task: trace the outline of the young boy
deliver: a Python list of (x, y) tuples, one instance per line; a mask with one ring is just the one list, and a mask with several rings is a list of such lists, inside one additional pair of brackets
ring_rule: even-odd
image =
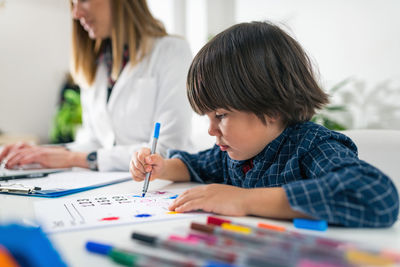
[(131, 163), (131, 172), (135, 181), (143, 181), (146, 172), (152, 171), (151, 179), (159, 178), (174, 181), (191, 181), (209, 184), (187, 190), (175, 200), (169, 209), (179, 212), (202, 210), (223, 215), (239, 216), (250, 215), (288, 219), (298, 217), (306, 217), (325, 220), (333, 224), (355, 227), (389, 227), (397, 220), (399, 207), (398, 193), (390, 179), (379, 170), (358, 158), (356, 145), (346, 136), (309, 122), (315, 111), (328, 102), (328, 97), (319, 87), (314, 77), (310, 61), (298, 43), (278, 27), (266, 22), (254, 22), (235, 25), (219, 34), (201, 49), (193, 61), (188, 74), (187, 94), (192, 107), (198, 114), (207, 115), (210, 121), (209, 134), (216, 137), (216, 144), (213, 148), (194, 154), (173, 150), (169, 154), (170, 159), (164, 159), (158, 154), (150, 155), (149, 148), (144, 148), (134, 154)]

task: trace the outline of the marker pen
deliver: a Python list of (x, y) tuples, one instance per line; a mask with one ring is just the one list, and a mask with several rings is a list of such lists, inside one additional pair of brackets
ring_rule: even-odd
[[(302, 234), (298, 232), (288, 230), (284, 227), (280, 226), (267, 224), (263, 223), (258, 223), (258, 227), (247, 225), (240, 223), (233, 222), (229, 220), (222, 218), (212, 216), (208, 216), (207, 221), (208, 224), (216, 225), (220, 226), (227, 223), (248, 228), (252, 230), (249, 234), (256, 235), (265, 238), (274, 238), (287, 241), (307, 243), (308, 244), (316, 244), (329, 247), (335, 247), (343, 246), (347, 244), (346, 242), (321, 237)], [(236, 230), (233, 226), (230, 230)]]
[(198, 257), (204, 259), (210, 259), (220, 261), (227, 263), (233, 263), (238, 259), (238, 254), (224, 250), (214, 247), (210, 247), (202, 246), (192, 242), (185, 242), (181, 240), (175, 239), (164, 239), (136, 232), (134, 232), (131, 237), (136, 240), (140, 241), (146, 244), (151, 246), (163, 248), (179, 253)]
[(251, 229), (253, 232), (263, 234), (277, 234), (274, 232), (285, 232), (286, 228), (282, 226), (274, 225), (263, 223), (258, 223), (257, 227), (252, 226), (236, 222), (234, 222), (230, 220), (212, 216), (208, 216), (207, 219), (207, 224), (210, 224), (220, 226), (224, 223), (228, 223), (234, 225), (242, 226)]
[(19, 265), (12, 255), (11, 255), (7, 249), (0, 244), (0, 266), (14, 267), (18, 267)]
[(213, 264), (218, 263), (218, 266), (233, 266), (232, 263), (236, 266), (290, 266), (290, 264), (282, 265), (279, 263), (284, 263), (288, 261), (287, 255), (282, 255), (281, 251), (282, 247), (277, 245), (266, 247), (259, 247), (257, 252), (254, 247), (250, 248), (243, 243), (241, 247), (235, 246), (225, 246), (221, 244), (208, 245), (207, 243), (202, 243), (198, 239), (191, 237), (181, 237), (172, 235), (167, 239), (162, 240), (151, 236), (133, 233), (132, 238), (143, 241), (147, 244), (157, 247), (161, 247), (176, 252), (205, 259), (217, 260)]
[[(263, 237), (255, 234), (247, 233), (246, 227), (233, 225), (226, 223), (221, 223), (221, 227), (210, 225), (195, 223), (191, 223), (191, 229), (214, 235), (216, 238), (230, 238), (241, 243), (239, 246), (235, 245), (230, 249), (240, 250), (242, 252), (246, 252), (247, 256), (242, 261), (245, 265), (254, 266), (261, 266), (267, 264), (280, 264), (283, 266), (294, 266), (298, 258), (302, 256), (310, 257), (315, 253), (323, 255), (327, 258), (333, 259), (336, 261), (342, 261), (343, 256), (343, 251), (326, 246), (320, 245), (316, 243), (308, 242), (301, 239), (289, 239), (284, 236), (273, 236)], [(215, 244), (219, 244), (217, 241)]]
[(239, 249), (241, 253), (250, 248), (247, 244), (228, 238), (223, 237), (219, 237), (209, 234), (197, 232), (189, 232), (186, 237), (179, 236), (175, 235), (170, 235), (167, 239), (174, 240), (189, 243), (195, 244), (200, 246), (204, 246), (209, 249), (212, 247), (218, 247), (225, 250), (232, 250)]
[[(155, 125), (153, 139), (151, 151), (151, 154), (153, 154), (156, 152), (156, 148), (159, 135), (160, 129), (160, 123), (157, 122)], [(143, 198), (147, 192), (148, 187), (151, 174), (151, 172), (147, 172), (146, 175), (143, 186), (142, 195)]]
[(327, 222), (324, 220), (311, 220), (307, 219), (295, 218), (294, 220), (293, 218), (293, 223), (296, 228), (309, 229), (309, 230), (326, 231), (327, 229)]
[[(262, 245), (272, 241), (254, 235), (244, 234), (242, 232), (238, 232), (224, 229), (224, 228), (211, 225), (196, 223), (197, 222), (192, 222), (190, 227), (191, 229), (206, 233), (229, 238), (243, 242), (244, 242), (255, 245)], [(224, 223), (220, 226), (225, 226), (230, 224)]]
[(212, 216), (207, 216), (207, 224), (219, 226), (226, 229), (231, 231), (240, 232), (244, 234), (249, 234), (261, 236), (266, 237), (278, 237), (282, 240), (282, 236), (286, 236), (281, 232), (286, 232), (286, 228), (279, 226), (272, 225), (268, 225), (263, 223), (259, 223), (257, 227), (246, 225), (241, 223), (233, 222), (230, 220)]
[(126, 266), (155, 266), (178, 267), (203, 266), (207, 266), (208, 262), (199, 261), (195, 259), (179, 259), (170, 257), (162, 256), (157, 256), (157, 254), (151, 255), (145, 254), (142, 252), (128, 250), (116, 248), (110, 245), (100, 243), (91, 241), (86, 242), (86, 249), (91, 252), (107, 256), (113, 260), (113, 261)]
[[(287, 250), (287, 244), (283, 245), (278, 243), (274, 243), (270, 245), (258, 245), (250, 244), (229, 238), (220, 236), (216, 236), (203, 233), (193, 232), (188, 234), (186, 238), (180, 237), (181, 240), (188, 240), (188, 242), (195, 242), (195, 241), (207, 244), (211, 246), (223, 249), (230, 251), (240, 251), (240, 256), (236, 259), (235, 264), (238, 264), (240, 266), (271, 266), (269, 265), (277, 266), (275, 265), (282, 266), (278, 263), (287, 262), (289, 254), (287, 253), (284, 254), (284, 258), (282, 260), (283, 251)], [(277, 249), (281, 252), (276, 253)], [(290, 266), (289, 262), (286, 266)], [(177, 238), (173, 235), (174, 239)]]

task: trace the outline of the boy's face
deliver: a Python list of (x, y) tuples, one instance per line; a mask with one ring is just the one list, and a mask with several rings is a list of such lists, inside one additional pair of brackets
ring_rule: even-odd
[(238, 160), (246, 160), (252, 158), (261, 152), (265, 147), (268, 144), (281, 134), (284, 129), (281, 120), (265, 116), (266, 120), (266, 125), (254, 114), (234, 110), (230, 111), (222, 109), (218, 109), (214, 112), (206, 113), (210, 122), (208, 133), (212, 136), (216, 136), (216, 143), (222, 151), (226, 151), (231, 159)]

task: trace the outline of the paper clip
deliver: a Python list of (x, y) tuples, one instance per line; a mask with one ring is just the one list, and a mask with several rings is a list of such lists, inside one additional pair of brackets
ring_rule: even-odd
[(7, 162), (6, 158), (5, 160), (4, 158), (0, 163), (0, 172), (3, 173), (5, 172), (6, 168), (5, 169)]
[[(39, 187), (27, 187), (21, 184), (10, 184), (12, 185), (2, 186), (0, 184), (0, 192), (9, 193), (14, 193), (29, 194), (36, 193), (34, 192), (38, 191), (42, 189)], [(18, 186), (20, 187), (15, 187)]]

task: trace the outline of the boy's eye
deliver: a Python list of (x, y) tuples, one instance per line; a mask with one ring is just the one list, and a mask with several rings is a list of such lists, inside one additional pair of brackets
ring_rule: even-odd
[(221, 119), (222, 119), (226, 116), (225, 112), (224, 114), (216, 114), (215, 117), (220, 120)]

